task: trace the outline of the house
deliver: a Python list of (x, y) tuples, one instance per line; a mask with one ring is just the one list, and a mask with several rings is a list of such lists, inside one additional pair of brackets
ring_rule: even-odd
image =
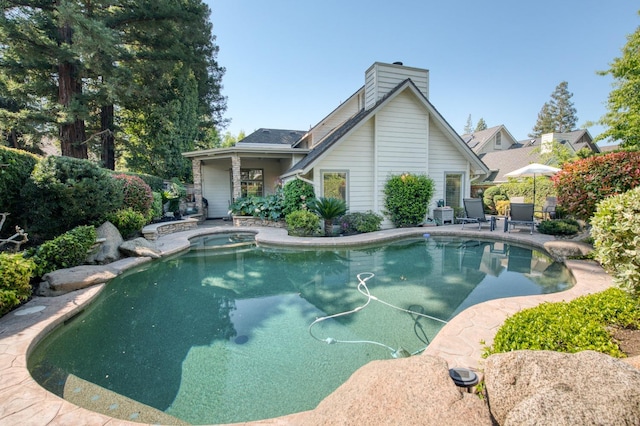
[[(483, 144), (478, 143), (477, 147), (471, 146), (490, 170), (490, 174), (483, 182), (478, 184), (477, 188), (485, 187), (508, 181), (505, 174), (525, 166), (531, 163), (539, 163), (544, 162), (541, 158), (552, 142), (559, 143), (575, 154), (583, 148), (597, 153), (601, 151), (587, 130), (583, 129), (564, 133), (550, 133), (541, 135), (541, 137), (515, 142), (509, 137), (503, 139), (508, 141), (508, 146), (500, 146), (494, 143), (490, 143), (493, 139), (489, 139)], [(495, 129), (505, 127), (500, 126), (472, 134), (473, 138), (468, 135), (462, 135), (470, 143), (481, 138), (485, 132)], [(495, 149), (497, 145), (501, 149)], [(494, 149), (490, 149), (492, 145)]]
[(462, 138), (467, 144), (477, 155), (481, 155), (490, 152), (507, 150), (518, 144), (517, 140), (514, 138), (504, 125), (501, 125), (489, 128), (484, 130), (462, 135)]
[[(472, 181), (484, 178), (489, 172), (488, 168), (460, 137), (429, 101), (429, 71), (396, 63), (391, 64), (376, 62), (366, 70), (364, 85), (308, 131), (261, 129), (251, 134), (231, 148), (214, 149), (189, 152), (182, 154), (192, 160), (196, 205), (200, 208), (203, 198), (208, 201), (208, 218), (226, 217), (230, 201), (246, 195), (265, 195), (274, 192), (278, 184), (293, 179), (301, 179), (313, 184), (317, 196), (339, 196), (344, 198), (351, 212), (373, 211), (382, 214), (384, 207), (384, 186), (390, 176), (405, 173), (426, 174), (435, 181), (435, 193), (428, 211), (433, 212), (441, 198), (449, 206), (457, 207), (462, 205), (462, 199), (469, 196)], [(328, 192), (337, 182), (342, 189), (338, 194)], [(385, 219), (383, 227), (392, 227), (391, 223)]]

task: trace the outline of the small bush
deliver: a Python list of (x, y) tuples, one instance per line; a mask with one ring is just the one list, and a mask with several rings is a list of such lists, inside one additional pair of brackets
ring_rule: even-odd
[(288, 227), (288, 234), (296, 236), (310, 236), (316, 234), (319, 229), (320, 221), (318, 216), (306, 210), (298, 210), (287, 215), (285, 219)]
[(58, 269), (69, 268), (83, 264), (88, 254), (89, 249), (92, 247), (96, 240), (97, 234), (94, 226), (79, 226), (49, 241), (45, 242), (36, 249), (32, 251), (32, 256), (36, 266), (35, 276), (42, 276), (47, 273)]
[(102, 223), (107, 213), (117, 210), (122, 206), (123, 198), (122, 190), (107, 170), (100, 168), (89, 161), (68, 157), (55, 157), (51, 156), (40, 161), (35, 167), (32, 174), (25, 184), (21, 193), (24, 203), (24, 208), (21, 218), (25, 224), (24, 228), (29, 232), (30, 239), (41, 240), (49, 239), (82, 225), (98, 225)]
[(538, 227), (538, 231), (541, 233), (551, 235), (573, 235), (579, 232), (580, 228), (580, 224), (576, 220), (572, 219), (559, 219), (557, 220), (545, 220), (539, 223)]
[(428, 206), (434, 192), (434, 183), (432, 179), (425, 175), (406, 174), (391, 176), (386, 183), (384, 191), (385, 195), (385, 213), (397, 228), (416, 226), (424, 222), (427, 212)]
[(136, 235), (144, 226), (147, 222), (147, 218), (141, 213), (130, 208), (126, 208), (108, 214), (107, 218), (119, 231), (123, 238), (127, 239)]
[(624, 356), (607, 330), (607, 326), (612, 325), (637, 328), (640, 323), (640, 312), (638, 301), (622, 290), (616, 288), (612, 288), (600, 293), (583, 296), (570, 302), (547, 303), (521, 311), (508, 318), (498, 331), (491, 347), (485, 347), (484, 357), (491, 354), (519, 350), (548, 350), (572, 353), (587, 350), (593, 350), (616, 357)]
[(284, 217), (295, 211), (306, 209), (308, 203), (312, 201), (315, 197), (313, 186), (306, 182), (299, 179), (295, 179), (286, 183), (283, 188), (283, 204), (282, 209)]
[(496, 185), (498, 186), (493, 186), (486, 189), (483, 194), (483, 201), (486, 211), (493, 214), (499, 213), (497, 209), (496, 203), (500, 201), (508, 201), (508, 196), (506, 192), (501, 185)]
[(151, 207), (149, 211), (149, 215), (147, 217), (147, 222), (150, 222), (162, 218), (163, 214), (162, 193), (153, 191), (155, 192), (152, 192), (153, 200)]
[(383, 217), (371, 211), (363, 213), (359, 212), (350, 213), (343, 216), (340, 220), (340, 224), (341, 232), (348, 235), (352, 234), (374, 232), (379, 230), (383, 219)]
[(630, 191), (604, 199), (599, 203), (591, 222), (592, 226), (591, 235), (594, 239), (595, 259), (599, 261), (605, 270), (611, 274), (614, 282), (619, 286), (640, 296), (640, 186)]
[(16, 307), (28, 300), (32, 292), (32, 288), (30, 282), (32, 275), (36, 268), (35, 264), (32, 259), (25, 259), (21, 253), (14, 254), (4, 253), (0, 253), (0, 316), (4, 315)]
[(139, 177), (125, 174), (119, 174), (112, 176), (121, 183), (123, 192), (123, 208), (130, 208), (146, 216), (148, 215), (153, 201), (153, 195), (150, 187)]
[(244, 197), (237, 200), (229, 207), (232, 214), (242, 216), (250, 216), (257, 217), (264, 220), (271, 220), (275, 221), (279, 220), (283, 217), (282, 206), (282, 197), (280, 193), (279, 193), (263, 197), (251, 196), (253, 197)]

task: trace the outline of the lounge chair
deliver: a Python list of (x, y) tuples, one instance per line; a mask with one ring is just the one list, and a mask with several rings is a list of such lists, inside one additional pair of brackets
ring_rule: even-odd
[(464, 229), (465, 223), (478, 223), (478, 229), (481, 229), (482, 223), (486, 223), (491, 224), (491, 220), (487, 219), (484, 210), (482, 200), (478, 198), (466, 198), (463, 200), (464, 206), (465, 217), (459, 218), (457, 219), (462, 222), (462, 229)]
[(525, 225), (530, 226), (530, 233), (533, 234), (534, 224), (534, 204), (530, 203), (511, 203), (510, 208), (509, 216), (505, 220), (505, 227), (504, 231), (511, 231), (511, 226), (521, 225)]

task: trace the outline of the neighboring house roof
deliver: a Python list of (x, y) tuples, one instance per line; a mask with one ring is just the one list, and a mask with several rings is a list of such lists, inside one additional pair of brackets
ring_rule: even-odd
[(307, 133), (304, 131), (280, 129), (274, 129), (260, 128), (243, 139), (238, 142), (238, 144), (282, 144), (291, 146)]
[(496, 183), (508, 181), (508, 178), (504, 177), (505, 174), (531, 163), (539, 162), (540, 156), (539, 150), (534, 146), (526, 146), (506, 150), (489, 152), (480, 156), (482, 160), (492, 172), (484, 182), (492, 182)]
[[(576, 152), (583, 148), (587, 148), (595, 152), (600, 152), (599, 148), (593, 141), (593, 139), (587, 129), (581, 129), (570, 132), (562, 133), (552, 133), (552, 140), (556, 141), (563, 144), (567, 144)], [(547, 135), (540, 137), (524, 140), (518, 142), (518, 147), (531, 146), (541, 146), (543, 138)]]
[(507, 129), (504, 125), (498, 125), (484, 130), (478, 131), (468, 134), (463, 134), (461, 137), (474, 152), (479, 153), (486, 144), (494, 139), (496, 134), (501, 131), (507, 135), (511, 140), (515, 142), (516, 140)]
[(617, 144), (613, 144), (615, 145), (598, 145), (600, 152), (610, 152), (618, 150), (621, 147)]
[(368, 109), (362, 110), (328, 135), (312, 149), (310, 153), (303, 159), (286, 172), (283, 176), (288, 176), (307, 173), (318, 160), (345, 136), (365, 122), (367, 118), (374, 114), (393, 98), (405, 90), (410, 90), (421, 100), (428, 111), (447, 133), (455, 140), (470, 162), (475, 163), (476, 167), (472, 170), (476, 173), (488, 174), (490, 172), (485, 165), (473, 151), (466, 144), (418, 88), (411, 79), (405, 79), (378, 101), (375, 105)]

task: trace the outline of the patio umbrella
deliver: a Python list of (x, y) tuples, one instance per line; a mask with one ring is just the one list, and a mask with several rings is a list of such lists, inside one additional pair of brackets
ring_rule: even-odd
[(535, 204), (536, 187), (535, 178), (538, 175), (547, 176), (551, 176), (561, 171), (561, 169), (546, 165), (538, 163), (532, 163), (520, 168), (515, 170), (504, 175), (506, 177), (533, 177), (533, 184), (534, 182), (533, 191), (533, 199)]

